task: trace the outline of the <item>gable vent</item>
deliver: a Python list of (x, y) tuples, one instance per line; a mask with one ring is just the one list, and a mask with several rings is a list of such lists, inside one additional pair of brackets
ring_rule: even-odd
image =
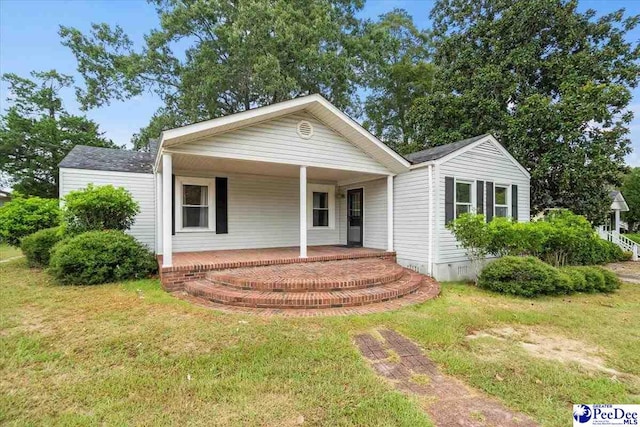
[(312, 137), (313, 135), (313, 127), (311, 123), (307, 121), (300, 121), (297, 126), (297, 132), (300, 137), (304, 139), (308, 139)]

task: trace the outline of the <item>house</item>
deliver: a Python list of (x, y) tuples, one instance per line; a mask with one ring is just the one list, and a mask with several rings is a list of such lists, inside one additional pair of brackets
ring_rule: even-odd
[(621, 192), (616, 190), (612, 190), (609, 194), (611, 201), (609, 220), (609, 224), (612, 231), (619, 234), (623, 225), (624, 225), (626, 229), (626, 225), (621, 222), (620, 216), (621, 212), (628, 212), (629, 208)]
[(468, 276), (464, 254), (444, 225), (456, 215), (468, 211), (486, 212), (488, 216), (512, 216), (526, 222), (529, 217), (529, 175), (490, 134), (413, 154), (407, 159), (395, 152), (318, 94), (312, 95), (166, 131), (147, 153), (78, 146), (60, 163), (60, 196), (93, 183), (126, 187), (141, 204), (141, 212), (129, 232), (160, 255), (164, 286), (178, 285), (200, 274), (205, 252), (210, 260), (235, 250), (252, 249), (287, 248), (286, 261), (315, 259), (323, 247), (334, 247), (328, 259), (334, 259), (338, 247), (367, 248), (382, 257), (395, 256), (401, 265), (445, 281)]
[(11, 200), (11, 196), (10, 192), (3, 190), (0, 189), (0, 207)]

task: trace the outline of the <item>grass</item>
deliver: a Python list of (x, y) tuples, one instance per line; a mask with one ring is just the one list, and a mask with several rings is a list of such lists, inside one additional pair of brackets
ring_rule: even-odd
[(624, 234), (624, 236), (634, 241), (635, 242), (640, 244), (640, 234), (636, 233), (632, 233), (628, 234)]
[(21, 250), (18, 248), (13, 247), (5, 244), (0, 243), (0, 261), (19, 256), (23, 255), (22, 254)]
[(427, 403), (395, 391), (391, 385), (375, 376), (352, 343), (353, 334), (384, 327), (396, 329), (421, 345), (443, 370), (494, 397), (516, 410), (526, 412), (543, 425), (562, 426), (570, 422), (572, 403), (640, 403), (640, 385), (629, 376), (616, 378), (575, 365), (564, 365), (528, 355), (516, 342), (465, 338), (472, 331), (510, 326), (585, 342), (586, 347), (599, 346), (607, 366), (630, 375), (640, 376), (640, 285), (625, 285), (614, 295), (578, 295), (569, 297), (528, 300), (496, 295), (462, 284), (445, 284), (440, 299), (396, 312), (362, 316), (303, 319), (224, 314), (180, 301), (161, 291), (157, 279), (87, 287), (65, 287), (51, 284), (45, 273), (27, 269), (23, 259), (0, 264), (0, 424), (17, 425), (135, 424), (140, 425), (295, 425), (303, 419), (305, 425), (390, 425), (431, 426), (421, 406)]

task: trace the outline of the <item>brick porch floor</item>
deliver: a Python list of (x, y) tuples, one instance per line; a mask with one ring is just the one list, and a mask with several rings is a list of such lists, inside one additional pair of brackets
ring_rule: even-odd
[[(382, 250), (369, 248), (352, 248), (341, 246), (329, 245), (325, 246), (309, 246), (307, 250), (308, 257), (304, 260), (299, 258), (299, 247), (286, 247), (255, 249), (223, 250), (173, 253), (173, 266), (162, 270), (167, 271), (177, 270), (196, 265), (202, 265), (210, 269), (231, 268), (238, 266), (252, 266), (289, 263), (290, 262), (311, 262), (327, 260), (349, 259), (354, 257), (378, 256), (386, 252)], [(157, 257), (161, 266), (162, 256)]]

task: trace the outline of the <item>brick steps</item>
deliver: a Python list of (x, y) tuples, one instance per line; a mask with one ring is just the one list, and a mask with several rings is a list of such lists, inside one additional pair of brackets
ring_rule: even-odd
[(362, 289), (387, 284), (398, 280), (406, 274), (405, 269), (392, 261), (376, 258), (347, 260), (318, 263), (302, 263), (272, 266), (265, 266), (206, 272), (205, 278), (215, 284), (243, 290), (249, 290), (283, 292), (334, 291)]
[(234, 288), (203, 279), (191, 281), (184, 284), (184, 289), (188, 294), (217, 303), (242, 307), (292, 309), (290, 308), (303, 309), (351, 307), (381, 302), (403, 297), (416, 291), (423, 285), (425, 277), (410, 270), (404, 269), (400, 278), (391, 282), (366, 288), (330, 291), (282, 292), (259, 290), (245, 290)]

